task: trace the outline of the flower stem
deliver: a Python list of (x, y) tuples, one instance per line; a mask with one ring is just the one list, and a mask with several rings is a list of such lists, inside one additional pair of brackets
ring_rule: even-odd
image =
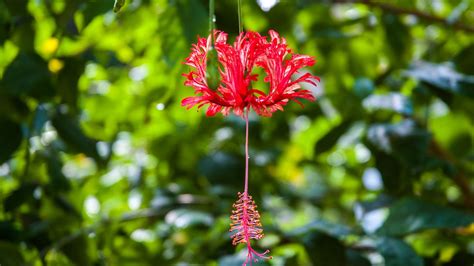
[(209, 0), (209, 31), (212, 36), (214, 28), (215, 20), (215, 0)]
[(237, 0), (238, 15), (239, 33), (239, 34), (242, 33), (243, 29), (242, 23), (242, 19), (241, 16), (242, 18), (241, 4), (241, 0)]
[(246, 124), (246, 131), (245, 150), (245, 179), (244, 194), (248, 195), (248, 189), (249, 169), (249, 153), (248, 149), (249, 145), (249, 109), (251, 108), (247, 108), (244, 112), (245, 112), (244, 116)]

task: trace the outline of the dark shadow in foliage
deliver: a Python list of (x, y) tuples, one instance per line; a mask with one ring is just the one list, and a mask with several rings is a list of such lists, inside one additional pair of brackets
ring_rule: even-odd
[(376, 240), (376, 245), (377, 251), (384, 257), (385, 266), (424, 266), (423, 259), (417, 255), (415, 251), (407, 244), (403, 241), (399, 239), (393, 238), (381, 238)]
[(22, 141), (22, 132), (21, 128), (19, 124), (7, 119), (0, 117), (0, 166), (4, 162), (8, 160), (19, 147)]
[(346, 257), (345, 248), (343, 244), (338, 240), (324, 233), (317, 231), (313, 231), (308, 233), (302, 237), (303, 244), (309, 256), (313, 266), (325, 266), (329, 265), (338, 266), (346, 266)]
[(77, 152), (81, 152), (88, 156), (92, 158), (97, 162), (99, 166), (105, 166), (110, 157), (110, 154), (103, 156), (99, 154), (98, 149), (98, 141), (85, 135), (78, 122), (75, 118), (68, 114), (67, 113), (67, 107), (63, 105), (58, 108), (54, 115), (52, 119), (52, 123), (61, 138), (73, 151)]
[(5, 71), (2, 79), (0, 82), (0, 91), (13, 96), (30, 96), (39, 99), (46, 99), (55, 95), (55, 91), (51, 82), (51, 75), (48, 69), (47, 63), (38, 55), (34, 53), (28, 53), (20, 52), (17, 56)]

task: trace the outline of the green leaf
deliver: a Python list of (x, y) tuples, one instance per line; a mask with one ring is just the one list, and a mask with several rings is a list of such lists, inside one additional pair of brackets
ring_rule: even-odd
[(55, 92), (51, 82), (51, 75), (48, 69), (47, 63), (37, 54), (20, 52), (14, 60), (5, 71), (3, 78), (0, 82), (0, 92), (4, 92), (7, 94), (15, 96), (24, 95), (33, 97), (39, 99), (45, 99), (54, 96)]
[(370, 261), (364, 256), (360, 253), (356, 251), (348, 249), (346, 252), (347, 264), (349, 266), (370, 266), (372, 265)]
[(11, 194), (7, 196), (3, 203), (5, 211), (8, 212), (14, 211), (24, 203), (29, 202), (34, 200), (33, 194), (34, 190), (39, 186), (37, 184), (27, 183), (23, 183), (18, 189), (14, 190)]
[(448, 23), (449, 24), (453, 24), (457, 22), (461, 17), (462, 14), (467, 11), (472, 4), (472, 2), (468, 0), (463, 0), (453, 9), (449, 15), (446, 20)]
[(456, 65), (456, 69), (462, 73), (468, 74), (470, 75), (474, 75), (474, 44), (471, 44), (459, 52), (454, 58), (454, 62)]
[(90, 257), (88, 253), (88, 247), (89, 243), (87, 235), (83, 234), (69, 242), (61, 248), (61, 250), (69, 259), (74, 265), (82, 265), (87, 266), (92, 265)]
[[(230, 255), (222, 257), (218, 260), (218, 265), (221, 266), (242, 266), (246, 259), (247, 253), (246, 249), (242, 249), (241, 251), (234, 255)], [(260, 260), (257, 262), (252, 262), (252, 265), (257, 266), (259, 266), (270, 265), (268, 261), (264, 260)]]
[(272, 265), (308, 265), (309, 263), (304, 246), (298, 243), (291, 243), (287, 244), (281, 245), (271, 249), (272, 261), (271, 259)]
[(333, 223), (323, 220), (317, 220), (298, 228), (288, 233), (289, 236), (303, 236), (314, 231), (318, 231), (323, 232), (333, 237), (339, 238), (343, 238), (351, 233), (351, 229), (344, 225)]
[(442, 91), (451, 93), (452, 94), (458, 94), (474, 98), (474, 90), (471, 89), (474, 87), (474, 76), (466, 75), (460, 73), (454, 70), (452, 64), (436, 64), (420, 61), (414, 63), (406, 73), (406, 74), (432, 86)]
[(20, 125), (8, 119), (2, 118), (0, 116), (0, 148), (1, 146), (0, 153), (0, 166), (4, 162), (11, 158), (12, 154), (18, 149), (22, 141), (22, 131)]
[(411, 42), (411, 38), (410, 33), (408, 29), (402, 22), (399, 16), (389, 13), (387, 13), (382, 15), (382, 23), (384, 27), (385, 32), (386, 42), (390, 47), (392, 51), (392, 55), (394, 59), (392, 63), (400, 65), (403, 60), (407, 57)]
[(76, 120), (71, 116), (62, 112), (61, 108), (66, 106), (61, 106), (63, 107), (59, 107), (55, 115), (53, 116), (52, 123), (62, 140), (63, 140), (67, 143), (69, 147), (78, 152), (81, 152), (88, 156), (93, 158), (97, 162), (101, 164), (105, 163), (107, 158), (100, 156), (97, 149), (97, 145), (98, 141), (87, 136), (84, 133)]
[(216, 184), (224, 184), (228, 185), (237, 186), (240, 182), (241, 173), (243, 172), (244, 168), (242, 161), (237, 157), (232, 154), (228, 153), (220, 152), (215, 153), (205, 157), (199, 162), (198, 167), (198, 172), (203, 175), (207, 177), (211, 183)]
[(315, 154), (320, 154), (332, 149), (342, 135), (344, 135), (352, 124), (352, 121), (343, 121), (343, 122), (333, 128), (316, 143), (315, 148)]
[(462, 158), (472, 152), (473, 142), (472, 132), (474, 132), (474, 124), (470, 121), (472, 121), (467, 112), (464, 114), (460, 112), (450, 112), (449, 114), (439, 117), (431, 119), (429, 125), (438, 144), (449, 151), (450, 153), (458, 158)]
[(405, 175), (406, 167), (395, 157), (386, 153), (378, 151), (373, 152), (375, 159), (376, 167), (381, 173), (384, 185), (384, 189), (385, 187), (389, 193), (397, 195), (408, 191), (410, 187), (410, 179)]
[(54, 151), (50, 151), (46, 157), (47, 159), (47, 169), (49, 177), (49, 186), (51, 190), (56, 192), (63, 191), (68, 191), (72, 188), (68, 178), (67, 180), (62, 171), (63, 164), (61, 160), (58, 155)]
[(412, 119), (407, 119), (395, 124), (373, 124), (368, 130), (367, 137), (369, 142), (378, 150), (390, 155), (393, 155), (406, 165), (417, 168), (421, 165), (426, 162), (429, 143), (431, 139), (431, 135), (424, 129), (419, 127)]
[(67, 256), (64, 255), (64, 254), (57, 250), (52, 250), (48, 252), (45, 257), (45, 260), (49, 266), (73, 266), (74, 264), (69, 260)]
[(84, 5), (83, 11), (84, 17), (84, 26), (88, 25), (93, 19), (109, 11), (110, 11), (110, 7), (114, 5), (114, 0), (99, 0), (101, 1), (95, 0), (97, 1), (87, 1)]
[(58, 85), (59, 89), (58, 93), (62, 100), (62, 103), (66, 104), (72, 109), (73, 113), (78, 113), (78, 108), (77, 104), (79, 91), (78, 86), (79, 79), (84, 72), (85, 63), (84, 60), (79, 57), (73, 57), (71, 58), (66, 58), (64, 61), (64, 65), (63, 69), (59, 72), (58, 77)]
[(116, 13), (120, 11), (125, 4), (125, 0), (115, 0), (114, 7), (113, 6), (113, 11)]
[(18, 97), (11, 96), (0, 92), (0, 117), (4, 117), (13, 119), (14, 120), (20, 120), (25, 119), (29, 115), (30, 111), (28, 107), (23, 100)]
[(346, 259), (345, 248), (343, 244), (337, 239), (327, 234), (315, 230), (308, 233), (302, 237), (303, 244), (313, 266), (325, 266), (329, 265), (334, 266), (346, 266)]
[(387, 94), (373, 94), (364, 99), (363, 106), (368, 110), (372, 112), (382, 110), (387, 110), (405, 115), (412, 115), (413, 111), (413, 107), (412, 103), (408, 97), (399, 93), (389, 93)]
[(392, 205), (389, 209), (389, 215), (382, 226), (377, 231), (378, 234), (394, 236), (400, 236), (416, 232), (421, 230), (432, 229), (451, 229), (466, 226), (474, 222), (474, 214), (468, 213), (448, 207), (427, 202), (414, 198), (403, 198)]
[(186, 209), (177, 209), (172, 211), (171, 211), (166, 215), (165, 219), (168, 224), (171, 224), (178, 228), (185, 228), (197, 226), (201, 226), (208, 227), (212, 225), (213, 221), (213, 217), (207, 213), (203, 212)]
[(82, 217), (81, 214), (71, 202), (65, 196), (59, 195), (54, 195), (52, 198), (55, 205), (59, 208), (63, 210), (64, 212), (72, 215), (79, 219), (83, 218)]
[(376, 247), (378, 251), (384, 257), (385, 266), (423, 266), (424, 264), (422, 258), (416, 254), (414, 250), (407, 244), (401, 240), (393, 238), (381, 238), (376, 240)]
[(335, 94), (327, 95), (331, 102), (340, 114), (346, 120), (357, 120), (361, 119), (364, 113), (364, 110), (362, 106), (359, 98), (351, 91), (341, 90)]

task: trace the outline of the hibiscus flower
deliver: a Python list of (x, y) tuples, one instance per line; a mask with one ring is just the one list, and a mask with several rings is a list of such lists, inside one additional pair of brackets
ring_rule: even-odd
[[(219, 112), (227, 116), (232, 111), (237, 115), (242, 116), (245, 109), (252, 109), (258, 114), (264, 116), (271, 116), (274, 111), (281, 110), (291, 99), (301, 104), (298, 99), (316, 100), (310, 90), (301, 88), (300, 83), (306, 82), (315, 85), (319, 78), (307, 73), (294, 80), (291, 79), (300, 69), (314, 64), (315, 60), (310, 56), (295, 54), (289, 49), (284, 38), (280, 37), (276, 31), (269, 30), (270, 40), (255, 32), (246, 32), (240, 34), (232, 45), (227, 43), (227, 34), (221, 31), (215, 31), (213, 36), (207, 38), (198, 38), (198, 42), (193, 45), (191, 55), (184, 62), (195, 69), (184, 75), (186, 78), (185, 85), (193, 87), (195, 91), (195, 96), (184, 98), (181, 104), (189, 109), (196, 105), (200, 108), (208, 104), (207, 115), (212, 116)], [(217, 62), (210, 62), (218, 65), (220, 78), (220, 82), (215, 90), (208, 85), (208, 74), (207, 69), (208, 59), (210, 52), (217, 52)], [(268, 93), (252, 87), (252, 81), (257, 81), (258, 77), (253, 71), (255, 67), (262, 67), (267, 75), (264, 79), (269, 85)], [(214, 45), (211, 44), (214, 37)]]

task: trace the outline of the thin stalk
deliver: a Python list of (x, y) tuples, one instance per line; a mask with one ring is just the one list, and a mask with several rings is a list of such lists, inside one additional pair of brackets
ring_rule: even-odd
[(209, 0), (209, 31), (212, 36), (214, 28), (215, 20), (215, 0)]
[(239, 30), (239, 34), (242, 33), (243, 29), (242, 22), (242, 17), (241, 4), (241, 0), (237, 0), (238, 10), (238, 18)]
[(249, 153), (248, 149), (249, 145), (249, 109), (248, 107), (245, 111), (244, 118), (245, 118), (246, 126), (246, 131), (245, 150), (245, 177), (244, 194), (248, 195), (248, 189), (249, 169)]

